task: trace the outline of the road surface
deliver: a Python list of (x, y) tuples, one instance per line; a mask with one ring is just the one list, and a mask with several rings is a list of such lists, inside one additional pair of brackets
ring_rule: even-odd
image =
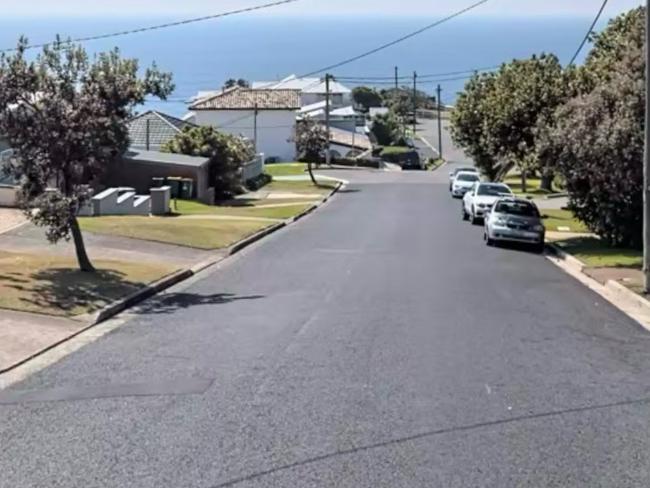
[(449, 198), (445, 169), (438, 173), (342, 171), (353, 182), (332, 201), (309, 217), (248, 249), (227, 264), (177, 292), (149, 301), (118, 329), (0, 395), (0, 487), (198, 487), (205, 488), (234, 487), (411, 487), (646, 487), (650, 485), (650, 335), (541, 256), (515, 249), (488, 248), (481, 241), (481, 229), (460, 221), (460, 202)]

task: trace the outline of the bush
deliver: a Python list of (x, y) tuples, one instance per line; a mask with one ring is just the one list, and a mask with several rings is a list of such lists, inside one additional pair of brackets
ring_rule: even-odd
[(272, 180), (272, 176), (266, 173), (262, 173), (256, 177), (250, 179), (245, 182), (245, 187), (250, 191), (256, 191), (270, 183)]
[(397, 119), (393, 114), (389, 112), (390, 113), (377, 115), (374, 119), (371, 131), (377, 140), (378, 144), (383, 145), (394, 145), (400, 137), (400, 125)]

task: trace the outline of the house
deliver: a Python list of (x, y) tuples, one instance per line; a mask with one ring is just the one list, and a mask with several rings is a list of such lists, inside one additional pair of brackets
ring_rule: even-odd
[[(341, 108), (330, 108), (330, 126), (339, 128), (350, 131), (354, 131), (358, 127), (364, 127), (366, 124), (365, 115), (355, 110), (353, 106), (349, 105)], [(308, 117), (323, 122), (326, 118), (326, 102), (322, 101), (302, 107), (299, 112), (299, 117)]]
[(134, 117), (128, 123), (128, 128), (131, 148), (155, 151), (159, 151), (163, 146), (181, 132), (187, 127), (196, 127), (192, 123), (154, 110), (150, 110)]
[(385, 115), (389, 113), (389, 108), (385, 107), (370, 107), (369, 110), (369, 117), (372, 119), (378, 115)]
[[(286, 89), (299, 90), (301, 94), (301, 105), (302, 107), (314, 104), (326, 100), (327, 88), (325, 79), (315, 78), (300, 78), (295, 75), (291, 75), (279, 81), (261, 81), (253, 82), (252, 87), (256, 89), (282, 90)], [(329, 84), (330, 102), (332, 107), (341, 107), (352, 104), (352, 90), (335, 80), (331, 80)]]
[(213, 126), (222, 132), (247, 138), (253, 142), (257, 153), (262, 153), (268, 158), (276, 158), (281, 161), (292, 161), (296, 158), (295, 138), (296, 111), (301, 107), (301, 91), (293, 89), (257, 89), (238, 87), (233, 87), (196, 100), (190, 107), (193, 122), (200, 126)]
[(181, 154), (167, 153), (156, 151), (149, 151), (132, 148), (127, 153), (113, 163), (103, 177), (101, 182), (103, 187), (129, 187), (134, 189), (137, 193), (148, 194), (153, 185), (153, 178), (179, 177), (193, 180), (193, 197), (204, 203), (214, 204), (214, 189), (209, 186), (209, 172), (210, 158), (189, 156)]

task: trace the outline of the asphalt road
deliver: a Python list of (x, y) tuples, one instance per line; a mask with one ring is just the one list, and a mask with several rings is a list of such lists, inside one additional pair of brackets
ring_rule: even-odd
[(409, 487), (646, 487), (650, 485), (650, 335), (539, 255), (515, 249), (489, 248), (481, 242), (481, 229), (460, 221), (460, 203), (449, 198), (445, 168), (436, 173), (342, 171), (353, 183), (335, 199), (309, 217), (240, 254), (238, 258), (179, 292), (150, 301), (124, 326), (0, 395), (0, 487), (204, 487)]

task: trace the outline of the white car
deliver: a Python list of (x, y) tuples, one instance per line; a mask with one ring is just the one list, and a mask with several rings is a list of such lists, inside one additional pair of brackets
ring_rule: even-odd
[(472, 172), (479, 173), (478, 169), (474, 167), (459, 167), (454, 169), (454, 170), (449, 172), (449, 190), (451, 193), (452, 189), (454, 180), (457, 174), (461, 172)]
[(466, 192), (472, 188), (474, 184), (480, 182), (480, 175), (475, 172), (460, 171), (455, 177), (452, 184), (452, 188), (451, 192), (453, 198), (460, 198), (464, 196)]
[(462, 216), (463, 220), (470, 220), (472, 224), (476, 224), (489, 210), (499, 198), (513, 196), (512, 190), (506, 184), (500, 183), (490, 183), (482, 182), (476, 184), (468, 191), (464, 194), (462, 205)]

